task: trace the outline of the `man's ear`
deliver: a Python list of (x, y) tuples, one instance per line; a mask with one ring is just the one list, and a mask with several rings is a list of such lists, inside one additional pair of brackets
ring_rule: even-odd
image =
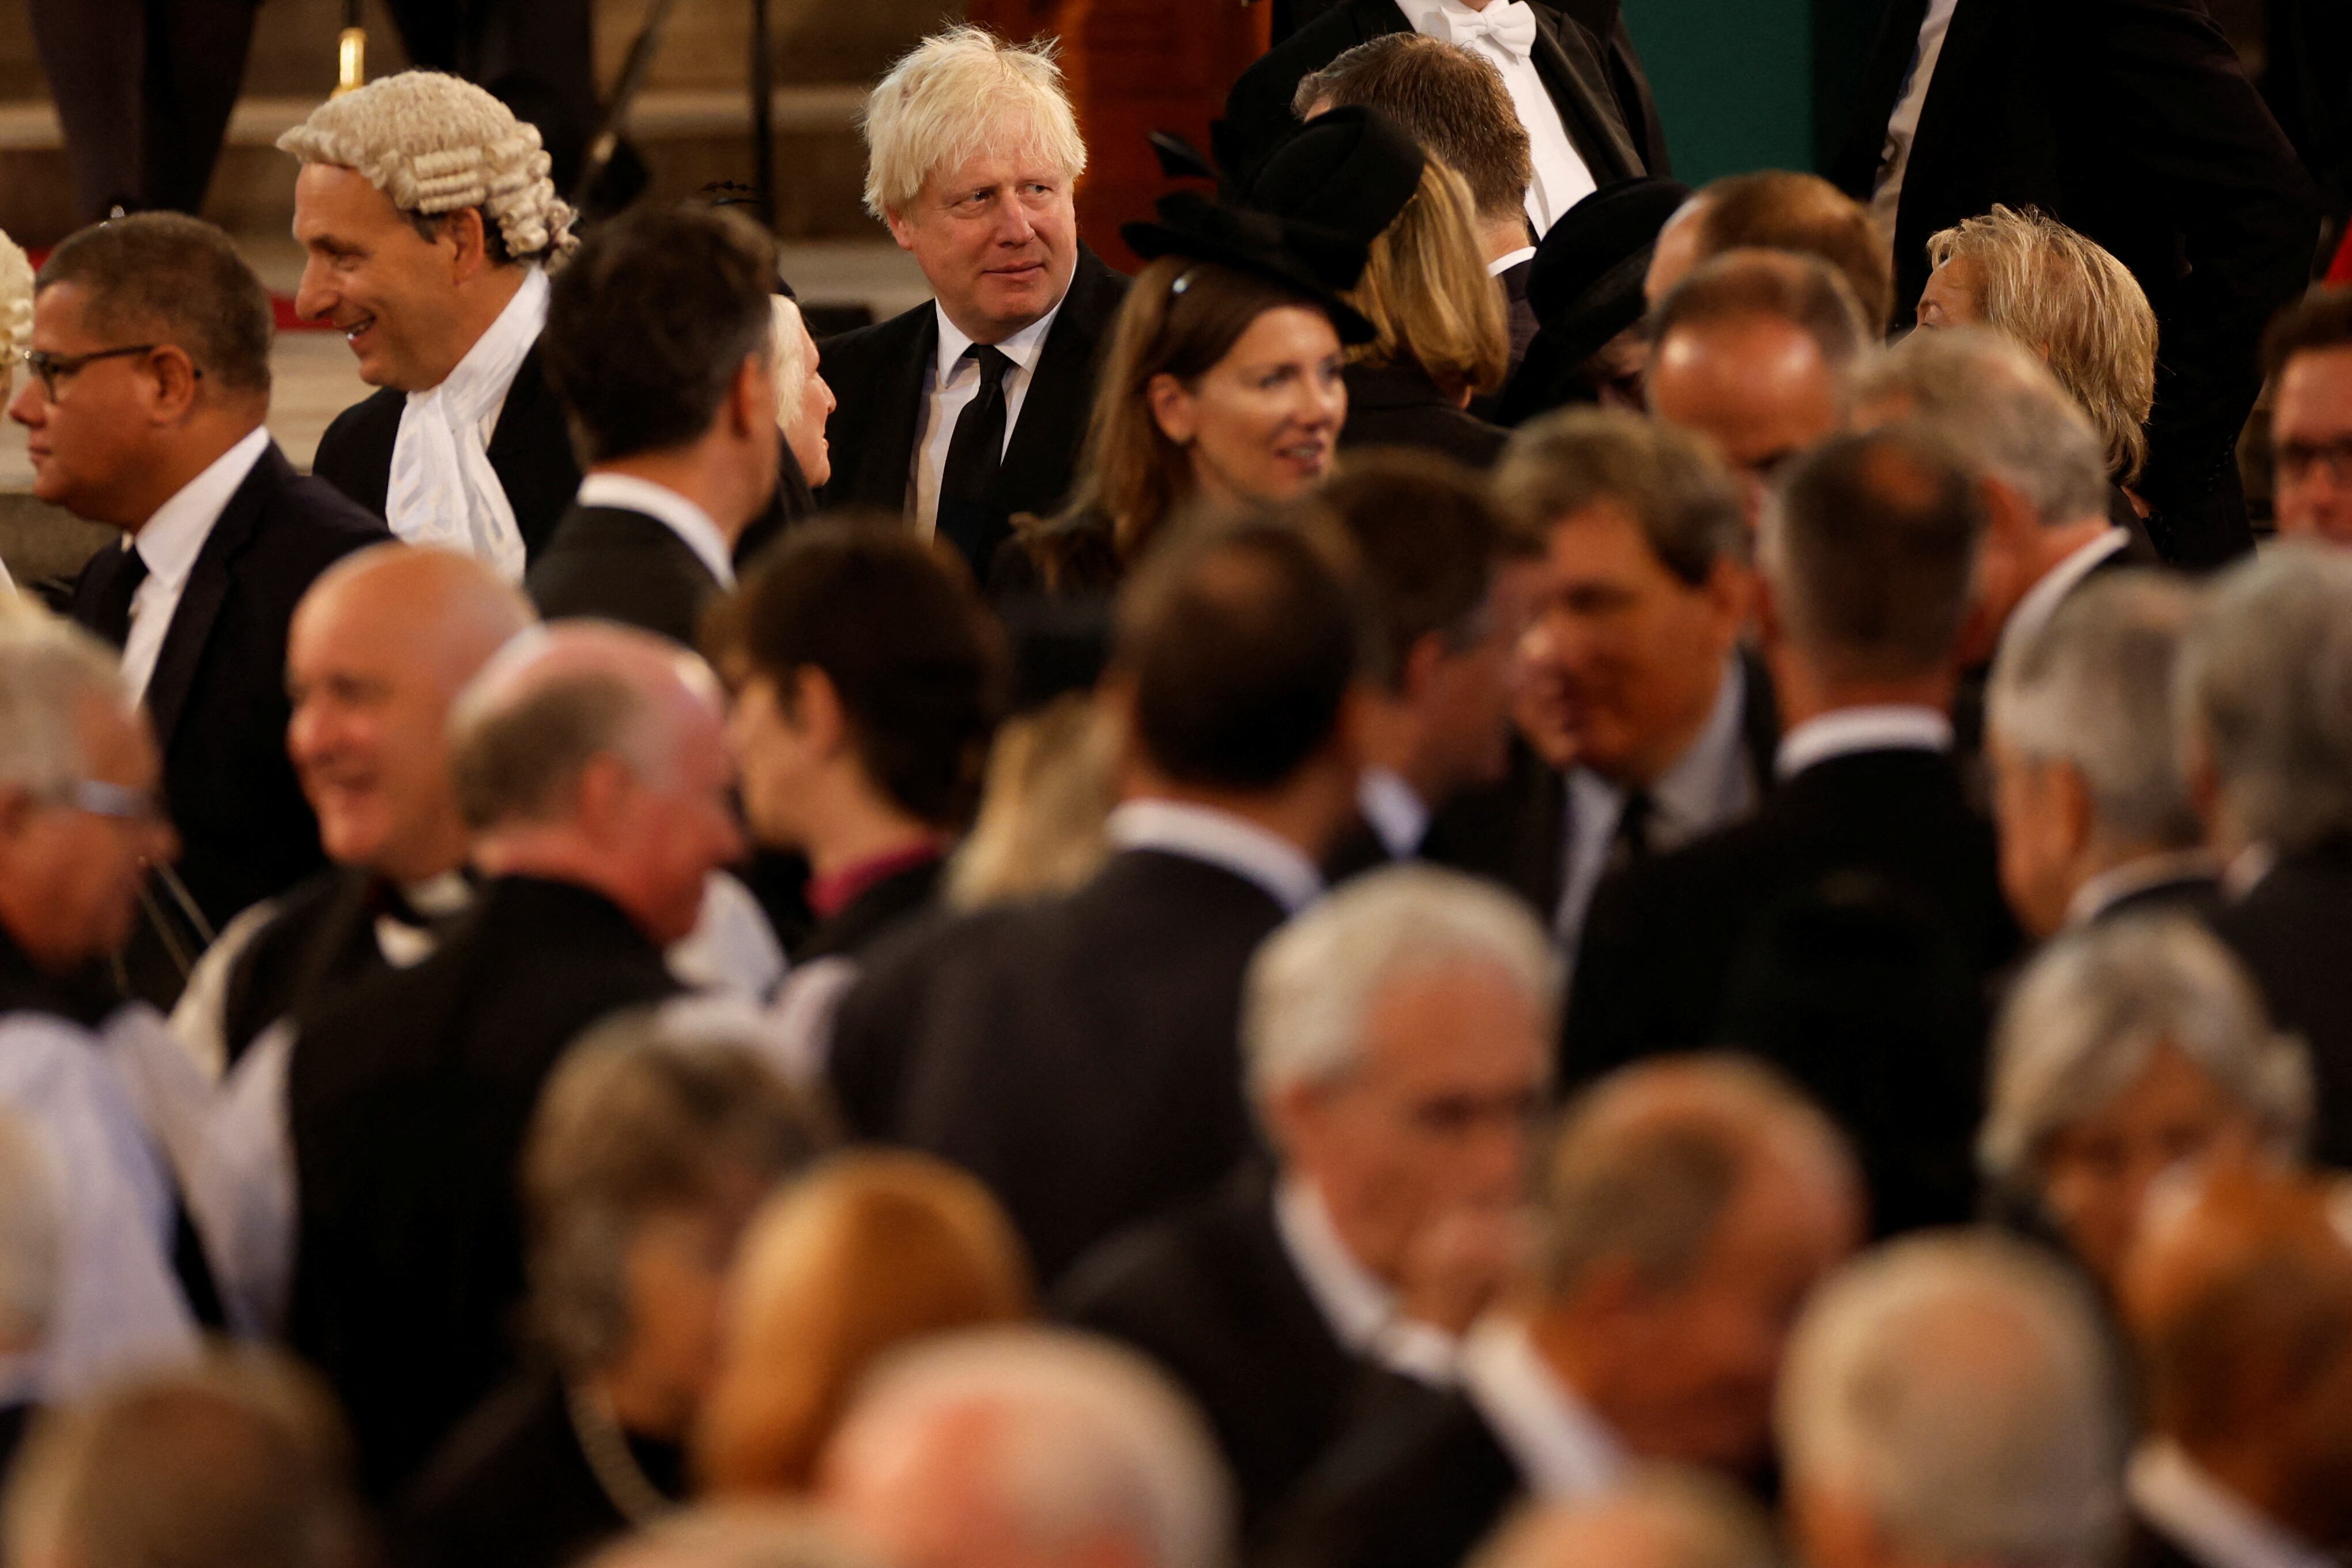
[(1408, 703), (1417, 701), (1432, 690), (1436, 683), (1440, 668), (1451, 655), (1445, 634), (1440, 630), (1423, 634), (1406, 649), (1396, 684), (1396, 694)]
[(574, 787), (573, 819), (590, 842), (603, 842), (614, 833), (626, 811), (631, 795), (637, 784), (628, 763), (615, 752), (601, 752), (592, 756), (581, 771)]
[(436, 243), (450, 247), (453, 279), (459, 282), (467, 281), (495, 266), (489, 255), (482, 210), (478, 207), (465, 207), (441, 216)]
[(200, 378), (199, 371), (186, 352), (175, 344), (167, 344), (158, 348), (151, 357), (148, 368), (157, 389), (151, 405), (151, 419), (157, 425), (175, 424), (184, 417), (195, 404)]
[(726, 405), (730, 436), (741, 438), (757, 433), (761, 420), (772, 426), (777, 422), (772, 359), (755, 353), (745, 357), (733, 378)]
[(847, 745), (848, 719), (835, 684), (820, 668), (806, 664), (794, 672), (793, 700), (785, 717), (802, 734), (807, 745), (819, 755), (833, 756)]
[(1759, 598), (1758, 574), (1728, 554), (1717, 557), (1702, 586), (1718, 637), (1727, 652), (1736, 642), (1757, 609)]
[(2080, 770), (2070, 762), (2055, 761), (2046, 764), (2053, 782), (2048, 808), (2059, 814), (2060, 825), (2078, 854), (2095, 834), (2096, 823), (2089, 787)]
[(886, 225), (894, 240), (902, 250), (914, 250), (914, 229), (912, 225), (897, 211), (886, 208), (883, 215)]

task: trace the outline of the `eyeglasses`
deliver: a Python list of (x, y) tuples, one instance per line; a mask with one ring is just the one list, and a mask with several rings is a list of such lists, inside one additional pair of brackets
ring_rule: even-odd
[(2277, 479), (2297, 484), (2309, 478), (2314, 470), (2325, 467), (2332, 482), (2337, 485), (2352, 484), (2352, 436), (2322, 442), (2307, 442), (2290, 439), (2278, 443), (2273, 456)]
[[(91, 363), (103, 360), (152, 353), (163, 345), (151, 342), (107, 349), (77, 355), (58, 355), (46, 351), (28, 349), (19, 351), (18, 355), (24, 364), (40, 380), (47, 401), (57, 402), (60, 381), (78, 373)], [(194, 368), (192, 373), (200, 379), (203, 374), (202, 368)]]
[(91, 779), (79, 779), (60, 786), (47, 795), (48, 804), (125, 823), (142, 826), (161, 824), (164, 819), (160, 802), (152, 792)]

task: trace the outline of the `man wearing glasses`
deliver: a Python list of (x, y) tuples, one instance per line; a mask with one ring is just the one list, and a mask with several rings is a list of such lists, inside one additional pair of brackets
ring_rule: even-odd
[(68, 608), (74, 621), (122, 651), (122, 678), (151, 715), (163, 758), (163, 790), (184, 844), (177, 888), (155, 889), (128, 954), (132, 989), (166, 1005), (210, 932), (249, 904), (288, 888), (324, 864), (316, 826), (283, 749), (289, 710), (282, 676), (288, 621), (304, 589), (334, 559), (389, 536), (380, 521), (288, 463), (262, 425), (268, 409), (271, 317), (266, 293), (218, 229), (176, 214), (145, 214), (86, 229), (60, 246), (38, 275), (27, 369), (9, 412), (26, 430), (37, 498), (124, 532), (122, 545), (102, 549), (73, 584)]
[(2319, 287), (2278, 317), (2265, 345), (2266, 370), (2274, 386), (2270, 428), (2274, 463), (2274, 509), (2279, 534), (2352, 547), (2352, 289)]
[[(86, 634), (37, 614), (0, 620), (0, 1104), (19, 1118), (58, 1177), (58, 1295), (47, 1347), (26, 1393), (48, 1403), (72, 1396), (110, 1373), (195, 1352), (194, 1300), (202, 1296), (192, 1232), (180, 1224), (170, 1168), (109, 1058), (137, 1048), (131, 1033), (155, 1021), (145, 1009), (123, 1010), (103, 966), (133, 928), (146, 863), (172, 856), (174, 836), (154, 802), (159, 760), (109, 649)], [(183, 1255), (191, 1265), (184, 1285), (173, 1264)]]

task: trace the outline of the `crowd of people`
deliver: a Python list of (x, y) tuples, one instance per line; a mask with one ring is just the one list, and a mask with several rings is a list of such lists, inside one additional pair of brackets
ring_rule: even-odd
[[(2124, 126), (2151, 143), (2209, 114), (2194, 171), (2056, 209), (2005, 143), (1968, 163), (1946, 81), (1993, 76), (1977, 5), (1931, 7), (1859, 191), (1787, 171), (1678, 186), (1629, 38), (1523, 0), (1346, 0), (1242, 77), (1202, 177), (1123, 230), (1131, 279), (1080, 242), (1071, 195), (1088, 157), (1052, 49), (958, 26), (921, 41), (871, 91), (866, 201), (934, 290), (916, 310), (818, 343), (758, 228), (725, 207), (645, 205), (576, 231), (535, 130), (480, 87), (419, 70), (328, 100), (292, 132), (302, 313), (342, 332), (373, 394), (333, 422), (306, 475), (269, 437), (271, 301), (227, 236), (193, 217), (137, 212), (0, 265), (0, 328), (41, 499), (121, 533), (72, 578), (0, 590), (0, 1542), (15, 1568), (2311, 1568), (2352, 1549), (2352, 291), (2318, 287), (2310, 181), (2206, 23), (2168, 35), (2178, 92)], [(2054, 146), (2088, 133), (2068, 106), (2037, 105)]]

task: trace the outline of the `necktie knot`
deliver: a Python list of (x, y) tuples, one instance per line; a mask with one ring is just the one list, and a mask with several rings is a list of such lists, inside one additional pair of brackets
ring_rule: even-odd
[(120, 649), (127, 641), (136, 594), (150, 574), (149, 566), (132, 541), (124, 541), (122, 557), (115, 572), (89, 606), (85, 623), (88, 630)]
[(966, 350), (965, 357), (971, 359), (978, 365), (981, 388), (983, 393), (992, 392), (1001, 387), (1003, 379), (1013, 362), (1002, 350), (992, 345), (973, 344)]
[(1532, 53), (1538, 31), (1535, 15), (1524, 0), (1492, 0), (1482, 9), (1475, 11), (1451, 4), (1444, 5), (1434, 14), (1433, 35), (1461, 46), (1483, 41), (1517, 60), (1526, 60)]

